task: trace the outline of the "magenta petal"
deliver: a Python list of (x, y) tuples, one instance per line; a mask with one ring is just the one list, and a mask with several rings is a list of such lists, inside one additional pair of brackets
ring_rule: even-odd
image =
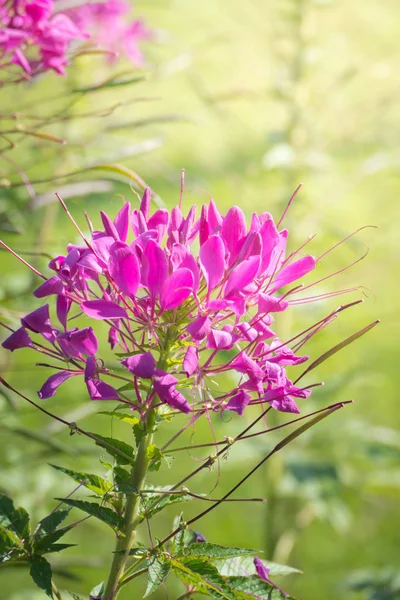
[(92, 328), (88, 327), (80, 330), (78, 329), (74, 331), (67, 332), (58, 338), (58, 341), (62, 343), (64, 339), (67, 343), (67, 348), (73, 351), (70, 356), (88, 355), (94, 356), (98, 349), (98, 340)]
[(28, 329), (36, 333), (52, 333), (52, 329), (50, 321), (49, 310), (49, 306), (50, 305), (46, 304), (41, 307), (25, 316), (21, 320), (22, 325)]
[(68, 379), (74, 376), (80, 375), (81, 373), (65, 371), (59, 371), (49, 377), (42, 387), (38, 392), (39, 398), (44, 399), (54, 396), (56, 392), (58, 387)]
[(251, 399), (251, 395), (242, 390), (241, 389), (238, 393), (231, 397), (228, 403), (225, 408), (227, 410), (236, 411), (241, 417), (245, 409), (249, 403)]
[(32, 294), (37, 298), (42, 298), (50, 295), (57, 294), (61, 294), (63, 291), (63, 284), (61, 280), (58, 276), (53, 276), (37, 288)]
[(316, 259), (312, 256), (308, 255), (283, 268), (278, 274), (273, 282), (272, 287), (273, 285), (272, 291), (276, 291), (278, 289), (295, 281), (304, 276), (308, 273), (315, 268), (316, 263)]
[(229, 253), (229, 264), (233, 263), (237, 257), (246, 237), (247, 233), (246, 220), (243, 211), (237, 206), (230, 207), (230, 209), (225, 217), (224, 217), (221, 228), (221, 236)]
[(114, 220), (114, 224), (115, 228), (118, 233), (119, 237), (122, 242), (126, 242), (128, 234), (130, 221), (130, 212), (131, 210), (130, 203), (125, 203), (121, 210), (119, 211)]
[(160, 243), (163, 238), (168, 226), (169, 214), (167, 210), (163, 209), (158, 209), (148, 220), (147, 225), (148, 229), (155, 229), (158, 234), (158, 240)]
[(251, 256), (248, 260), (244, 260), (235, 267), (233, 269), (226, 283), (224, 295), (227, 297), (235, 293), (243, 291), (248, 285), (254, 281), (260, 266), (260, 256)]
[(140, 211), (143, 215), (146, 221), (148, 220), (150, 211), (151, 194), (151, 190), (150, 188), (146, 188), (142, 197), (140, 207)]
[(199, 362), (198, 356), (198, 352), (195, 346), (189, 346), (185, 354), (183, 361), (183, 369), (186, 373), (189, 378), (192, 375), (197, 371)]
[(97, 258), (100, 262), (101, 267), (105, 267), (107, 264), (109, 259), (110, 251), (111, 246), (115, 243), (115, 238), (102, 234), (101, 236), (97, 236), (92, 239), (91, 245)]
[(128, 316), (126, 312), (123, 308), (116, 304), (110, 301), (102, 300), (94, 300), (92, 301), (86, 301), (80, 304), (81, 308), (85, 314), (92, 318), (100, 320), (111, 319), (127, 318)]
[(192, 292), (194, 283), (193, 276), (190, 270), (183, 268), (181, 268), (172, 273), (165, 282), (161, 294), (160, 302), (162, 310), (171, 310), (176, 308), (182, 304), (189, 296)]
[(33, 343), (29, 335), (25, 329), (21, 327), (10, 335), (7, 339), (2, 342), (2, 347), (13, 352), (14, 350), (26, 347), (33, 347)]
[(220, 237), (213, 235), (208, 238), (208, 240), (201, 246), (199, 255), (201, 266), (209, 291), (212, 291), (222, 280), (225, 270), (225, 248), (223, 242)]
[(280, 312), (286, 310), (289, 305), (287, 301), (279, 297), (272, 296), (265, 294), (260, 294), (258, 298), (258, 304), (259, 312), (261, 313)]
[(207, 338), (207, 343), (206, 347), (210, 349), (222, 349), (227, 350), (232, 348), (234, 343), (235, 339), (231, 333), (227, 331), (212, 329), (209, 334)]
[(260, 271), (262, 273), (268, 269), (271, 260), (272, 254), (274, 250), (278, 244), (280, 239), (279, 234), (276, 227), (271, 215), (267, 215), (267, 219), (261, 227), (259, 232), (262, 240), (262, 251)]
[(168, 276), (168, 263), (164, 252), (160, 246), (153, 240), (149, 240), (146, 244), (142, 258), (142, 271), (143, 283), (149, 290), (153, 298), (159, 294)]
[(196, 319), (185, 328), (190, 334), (193, 340), (197, 341), (201, 341), (207, 336), (211, 329), (211, 321), (207, 316), (203, 316)]
[(66, 328), (67, 317), (72, 303), (72, 300), (68, 297), (64, 295), (58, 295), (56, 302), (56, 309), (57, 317), (61, 324)]
[(210, 233), (215, 233), (219, 229), (222, 224), (223, 219), (217, 208), (213, 198), (211, 198), (208, 209), (208, 220)]
[(100, 380), (92, 379), (87, 379), (86, 384), (91, 400), (120, 400), (117, 391), (110, 385)]
[(122, 360), (121, 363), (124, 366), (137, 377), (149, 379), (153, 376), (154, 372), (155, 372), (156, 362), (153, 356), (150, 352), (140, 354), (136, 354), (128, 358)]
[(246, 260), (252, 256), (260, 256), (262, 252), (262, 242), (260, 234), (257, 232), (250, 232), (247, 236), (239, 253), (238, 260), (240, 262)]
[(231, 363), (231, 367), (235, 370), (241, 373), (247, 374), (251, 381), (261, 381), (264, 377), (264, 373), (260, 366), (244, 352), (241, 352)]
[(202, 208), (200, 220), (199, 233), (199, 240), (200, 246), (204, 244), (207, 240), (210, 234), (209, 228), (208, 217), (208, 207), (205, 205), (203, 205)]
[(191, 412), (191, 408), (183, 395), (177, 390), (175, 386), (178, 381), (175, 377), (162, 371), (156, 371), (156, 375), (154, 378), (154, 390), (162, 402), (166, 403), (173, 408), (175, 408), (185, 413)]
[(105, 212), (101, 211), (100, 213), (106, 234), (111, 237), (116, 241), (120, 240), (119, 239), (119, 235), (117, 230), (115, 226), (108, 215)]
[(254, 558), (254, 563), (256, 570), (258, 576), (262, 579), (266, 581), (269, 581), (269, 575), (270, 569), (264, 565), (262, 561), (257, 557)]
[(110, 275), (116, 284), (120, 291), (130, 297), (134, 297), (138, 288), (140, 280), (140, 274), (139, 263), (134, 252), (128, 245), (123, 242), (117, 242), (110, 247), (110, 257), (108, 265)]
[(297, 405), (294, 400), (289, 394), (284, 386), (269, 390), (263, 395), (263, 400), (267, 401), (272, 407), (281, 412), (296, 413), (296, 414), (301, 413)]

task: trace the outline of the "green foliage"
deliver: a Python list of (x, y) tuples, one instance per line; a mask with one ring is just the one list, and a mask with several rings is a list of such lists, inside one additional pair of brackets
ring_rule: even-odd
[(117, 462), (117, 463), (122, 465), (129, 464), (133, 464), (134, 462), (135, 451), (134, 448), (125, 442), (117, 439), (102, 436), (98, 434), (91, 434), (95, 439), (95, 444), (105, 449), (107, 453), (111, 455)]
[(100, 598), (104, 591), (104, 582), (101, 582), (101, 583), (97, 585), (91, 590), (90, 595), (91, 596), (94, 598)]
[(170, 469), (173, 459), (171, 456), (166, 455), (158, 448), (153, 444), (147, 448), (147, 457), (149, 461), (149, 467), (148, 467), (150, 471), (158, 471), (161, 466), (163, 460)]
[(171, 568), (170, 560), (166, 557), (160, 554), (150, 561), (148, 568), (148, 578), (147, 585), (144, 597), (146, 597), (158, 589), (162, 584), (165, 580), (169, 573)]
[(29, 561), (31, 566), (30, 567), (30, 574), (33, 580), (39, 588), (40, 588), (51, 598), (53, 598), (52, 585), (52, 570), (50, 565), (48, 561), (42, 556), (33, 556)]
[[(102, 411), (96, 414), (102, 415), (109, 416), (127, 423), (133, 426), (139, 423), (139, 418), (135, 417), (130, 414), (126, 414), (121, 412), (115, 411)], [(120, 391), (123, 391), (121, 387)], [(130, 385), (132, 384), (127, 384)]]
[(204, 593), (218, 600), (236, 600), (236, 596), (231, 587), (227, 584), (225, 580), (219, 573), (215, 566), (205, 559), (201, 558), (184, 557), (180, 559), (174, 558), (170, 561), (172, 569), (179, 579), (180, 579), (187, 585), (194, 586), (199, 592)]
[(77, 482), (82, 484), (83, 486), (92, 491), (97, 495), (102, 496), (106, 495), (113, 490), (112, 484), (103, 478), (99, 476), (82, 472), (78, 472), (58, 466), (51, 464), (53, 468), (67, 475)]
[(165, 486), (166, 487), (158, 486), (154, 492), (148, 493), (152, 486), (147, 485), (146, 490), (142, 495), (142, 504), (143, 508), (142, 513), (142, 517), (152, 518), (156, 514), (163, 510), (165, 507), (182, 502), (187, 502), (193, 498), (183, 493), (167, 494), (171, 487)]
[(260, 577), (256, 576), (244, 577), (228, 577), (226, 580), (229, 585), (238, 593), (234, 596), (239, 600), (261, 599), (264, 600), (295, 600), (293, 597), (288, 595), (278, 588), (263, 580)]
[(237, 557), (257, 554), (257, 551), (252, 549), (240, 548), (225, 546), (203, 542), (198, 543), (193, 543), (183, 549), (181, 553), (182, 556), (201, 557), (205, 557), (213, 561), (223, 559), (228, 559)]
[[(242, 576), (243, 574), (250, 576), (255, 574), (255, 568), (253, 560), (253, 557), (245, 556), (243, 552), (243, 555), (229, 560), (222, 561), (218, 561), (216, 565), (220, 573), (225, 576)], [(302, 573), (298, 569), (285, 565), (278, 564), (267, 560), (260, 559), (261, 561), (268, 570), (271, 577), (298, 574)], [(258, 553), (252, 551), (253, 556)]]
[(119, 515), (111, 508), (102, 506), (98, 504), (86, 501), (69, 498), (58, 498), (56, 499), (72, 507), (77, 508), (91, 516), (95, 517), (108, 525), (116, 531), (123, 528), (124, 522), (123, 518)]

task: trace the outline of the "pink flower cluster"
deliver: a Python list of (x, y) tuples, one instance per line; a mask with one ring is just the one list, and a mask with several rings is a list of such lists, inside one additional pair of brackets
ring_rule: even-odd
[(51, 68), (60, 74), (65, 75), (65, 67), (68, 63), (67, 52), (71, 41), (86, 38), (85, 34), (75, 25), (69, 17), (62, 13), (54, 13), (54, 3), (50, 0), (0, 0), (0, 68), (3, 69), (12, 65), (16, 65), (22, 68), (28, 76)]
[(88, 2), (80, 5), (66, 12), (78, 28), (89, 33), (92, 42), (109, 50), (111, 59), (115, 58), (120, 54), (124, 55), (135, 64), (140, 66), (143, 62), (143, 56), (139, 45), (141, 40), (149, 38), (151, 34), (145, 27), (142, 20), (129, 21), (127, 17), (131, 11), (130, 3), (124, 0), (108, 0), (104, 2)]
[[(96, 231), (81, 245), (69, 245), (65, 256), (57, 256), (48, 265), (55, 273), (33, 293), (38, 298), (56, 295), (57, 328), (52, 325), (47, 304), (24, 317), (19, 328), (2, 345), (9, 350), (30, 346), (64, 363), (44, 384), (39, 392), (40, 399), (54, 396), (59, 385), (71, 377), (83, 376), (91, 399), (119, 400), (142, 412), (157, 401), (184, 413), (201, 410), (230, 410), (242, 415), (247, 405), (268, 403), (277, 410), (285, 412), (300, 412), (295, 399), (308, 397), (310, 390), (296, 387), (287, 376), (286, 367), (303, 363), (308, 357), (300, 357), (278, 339), (272, 328), (275, 313), (285, 311), (290, 305), (292, 294), (299, 288), (298, 280), (314, 269), (316, 262), (311, 255), (299, 257), (298, 251), (286, 256), (287, 230), (278, 230), (270, 213), (253, 214), (249, 227), (241, 209), (234, 206), (222, 217), (213, 200), (202, 208), (198, 219), (194, 205), (185, 217), (178, 205), (170, 211), (161, 208), (150, 214), (151, 191), (146, 189), (139, 208), (133, 210), (126, 202), (113, 220), (102, 211), (102, 229)], [(92, 327), (75, 328), (77, 312), (86, 320), (103, 321), (109, 325), (108, 340), (117, 357), (119, 368), (111, 371), (97, 355), (99, 343)], [(31, 333), (41, 334), (46, 343), (41, 345), (31, 339)], [(119, 390), (102, 379), (110, 377), (124, 388)], [(298, 282), (283, 295), (279, 293), (282, 287)]]
[(22, 68), (27, 77), (52, 69), (61, 75), (65, 75), (65, 68), (68, 64), (68, 53), (71, 43), (89, 38), (92, 42), (102, 46), (115, 56), (122, 50), (134, 64), (140, 64), (143, 59), (138, 45), (141, 40), (149, 36), (141, 21), (127, 22), (126, 18), (130, 5), (122, 0), (110, 0), (94, 3), (89, 2), (62, 12), (56, 12), (57, 5), (51, 0), (0, 0), (0, 69), (8, 69), (13, 65)]

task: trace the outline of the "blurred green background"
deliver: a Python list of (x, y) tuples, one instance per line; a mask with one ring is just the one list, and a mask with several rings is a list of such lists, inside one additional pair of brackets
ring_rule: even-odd
[[(28, 253), (63, 253), (66, 243), (78, 238), (62, 210), (54, 201), (54, 192), (59, 191), (84, 229), (83, 209), (98, 223), (100, 208), (114, 215), (121, 205), (120, 193), (135, 204), (136, 196), (121, 168), (109, 170), (103, 166), (117, 163), (139, 174), (169, 208), (179, 201), (180, 169), (186, 172), (184, 206), (201, 205), (212, 195), (223, 213), (235, 203), (250, 217), (253, 211), (271, 211), (277, 219), (300, 181), (304, 184), (286, 219), (291, 249), (297, 248), (311, 233), (317, 235), (308, 248), (316, 257), (361, 226), (374, 225), (380, 229), (365, 229), (324, 258), (316, 269), (318, 279), (340, 270), (370, 250), (360, 263), (316, 288), (321, 292), (359, 286), (360, 290), (344, 297), (299, 306), (276, 325), (281, 336), (290, 337), (343, 302), (363, 297), (366, 302), (346, 312), (308, 345), (307, 351), (313, 358), (378, 317), (380, 326), (316, 370), (308, 381), (325, 381), (301, 407), (304, 413), (341, 400), (354, 399), (355, 403), (332, 416), (274, 458), (243, 487), (239, 495), (267, 496), (267, 505), (225, 505), (197, 525), (208, 541), (263, 549), (265, 558), (289, 564), (305, 572), (278, 582), (300, 600), (392, 600), (400, 597), (399, 537), (400, 449), (398, 397), (399, 374), (397, 278), (400, 177), (398, 89), (400, 85), (398, 31), (400, 4), (395, 0), (329, 0), (202, 0), (151, 0), (135, 4), (135, 14), (143, 16), (156, 33), (145, 49), (149, 69), (134, 72), (128, 63), (108, 68), (99, 56), (75, 60), (65, 81), (50, 74), (34, 84), (1, 90), (2, 132), (18, 125), (67, 140), (64, 146), (36, 136), (10, 134), (18, 145), (0, 156), (0, 222), (4, 241), (44, 269), (47, 257)], [(50, 462), (103, 474), (98, 452), (2, 389), (0, 429), (2, 451), (0, 488), (40, 519), (55, 506), (53, 498), (70, 492), (74, 485), (46, 465)], [(59, 587), (84, 593), (105, 577), (113, 537), (104, 525), (89, 520), (65, 540), (79, 546), (51, 559)], [(211, 491), (218, 482), (214, 497), (224, 493), (281, 438), (260, 437), (234, 448), (218, 470), (204, 472), (193, 482), (192, 491)], [(1, 318), (13, 324), (33, 305), (29, 294), (38, 283), (14, 258), (1, 252)], [(104, 407), (87, 402), (79, 383), (72, 381), (47, 404), (53, 411), (104, 435), (111, 434), (104, 418), (93, 414)], [(37, 357), (24, 350), (14, 355), (0, 352), (2, 375), (33, 399), (47, 373), (34, 365)], [(0, 573), (0, 599), (8, 600), (42, 599), (23, 569), (4, 568)], [(160, 471), (161, 484), (171, 483), (193, 468), (206, 452), (180, 453), (170, 471)], [(214, 421), (216, 438), (239, 431), (251, 416)], [(155, 521), (153, 534), (161, 538), (169, 532), (175, 509)], [(144, 582), (125, 590), (120, 600), (142, 597)], [(211, 432), (203, 425), (193, 435), (194, 444), (211, 439)], [(129, 427), (114, 423), (112, 433), (129, 440)], [(186, 519), (202, 507), (194, 502), (183, 506)], [(117, 70), (124, 85), (103, 85)], [(169, 598), (176, 598), (182, 590), (168, 585)], [(82, 88), (99, 85), (99, 90), (82, 92)], [(167, 597), (161, 588), (154, 598)]]

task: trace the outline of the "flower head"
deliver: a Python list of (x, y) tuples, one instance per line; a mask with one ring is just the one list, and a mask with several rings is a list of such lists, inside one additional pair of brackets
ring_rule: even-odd
[[(51, 353), (68, 364), (68, 368), (62, 368), (45, 383), (39, 393), (41, 399), (53, 396), (59, 385), (76, 375), (82, 375), (91, 399), (121, 400), (141, 410), (155, 402), (169, 406), (171, 410), (187, 413), (197, 410), (233, 411), (240, 415), (252, 404), (266, 404), (282, 412), (299, 412), (296, 400), (308, 397), (310, 391), (295, 386), (286, 375), (286, 366), (300, 364), (309, 357), (298, 355), (279, 340), (272, 328), (275, 314), (287, 310), (291, 302), (291, 290), (284, 295), (281, 288), (297, 282), (315, 268), (316, 261), (311, 255), (286, 257), (287, 230), (278, 231), (270, 213), (254, 214), (248, 226), (243, 211), (234, 205), (223, 217), (213, 201), (202, 207), (198, 219), (193, 206), (185, 217), (178, 206), (169, 211), (160, 208), (150, 215), (150, 190), (146, 190), (139, 208), (132, 210), (127, 202), (113, 219), (101, 213), (103, 228), (94, 232), (81, 246), (68, 245), (66, 255), (57, 257), (48, 264), (55, 274), (33, 292), (36, 297), (56, 298), (56, 310), (59, 326), (52, 324), (48, 304), (21, 319), (21, 327), (2, 344), (9, 350), (34, 345), (27, 330), (44, 338), (51, 347)], [(117, 374), (111, 371), (98, 356), (99, 345), (95, 332), (95, 322), (101, 320), (109, 325), (108, 339), (121, 366)], [(118, 392), (116, 387), (104, 381), (110, 375), (117, 384), (119, 378), (132, 380), (131, 392)], [(69, 316), (73, 306), (94, 324), (78, 328), (75, 319), (69, 323)]]

